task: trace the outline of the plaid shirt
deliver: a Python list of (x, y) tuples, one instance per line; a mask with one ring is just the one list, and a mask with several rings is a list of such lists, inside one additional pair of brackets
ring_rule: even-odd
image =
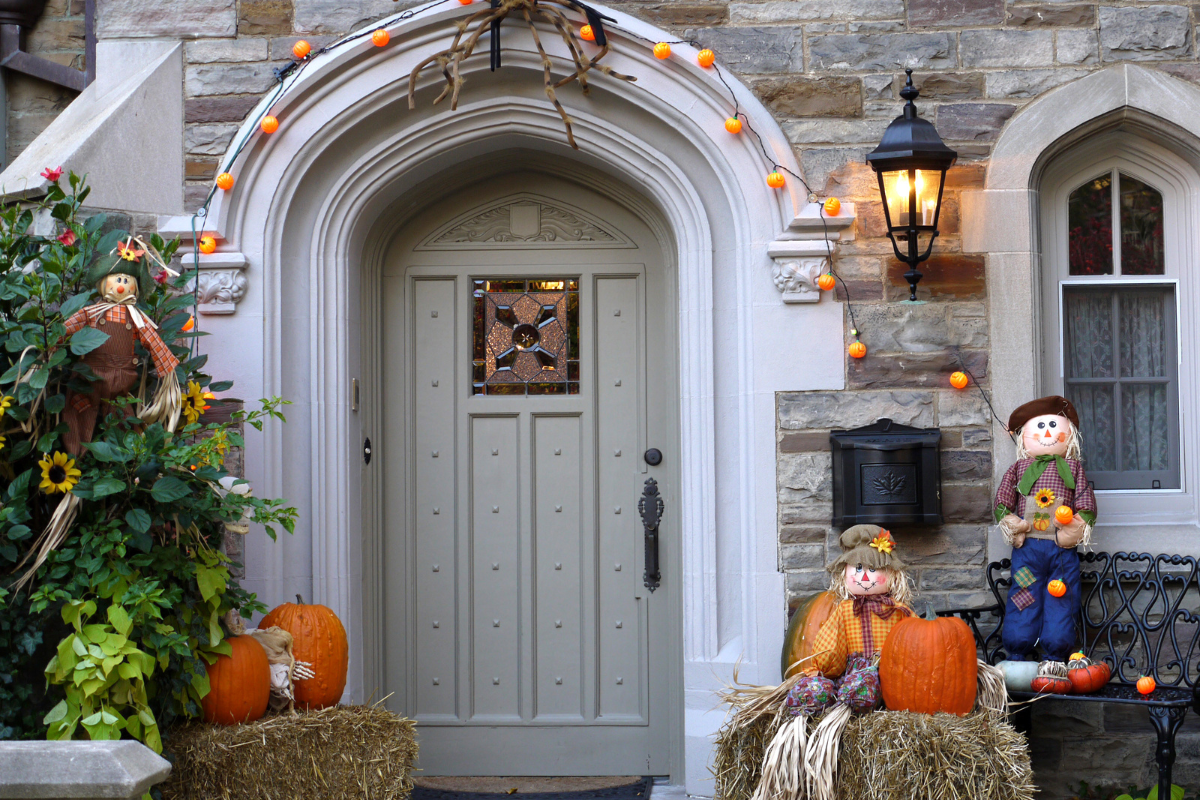
[[(1076, 485), (1075, 489), (1068, 489), (1058, 472), (1054, 463), (1049, 463), (1030, 489), (1031, 496), (1041, 489), (1049, 489), (1054, 493), (1055, 499), (1050, 507), (1051, 514), (1058, 505), (1068, 505), (1089, 524), (1095, 523), (1097, 508), (1094, 492), (1089, 484), (1080, 461), (1073, 459), (1065, 459)], [(1019, 493), (1017, 487), (1026, 470), (1034, 463), (1035, 458), (1029, 457), (1018, 460), (1006, 471), (997, 491), (994, 515), (996, 523), (1010, 513), (1024, 518), (1028, 497)]]
[(812, 665), (826, 678), (835, 678), (845, 673), (847, 656), (854, 652), (862, 653), (869, 659), (879, 652), (893, 627), (912, 613), (907, 607), (896, 603), (891, 614), (885, 618), (870, 612), (865, 613), (866, 623), (855, 611), (855, 599), (848, 599), (839, 603), (830, 617), (821, 627), (814, 642)]
[[(148, 325), (140, 327), (135, 326), (138, 339), (152, 356), (158, 376), (163, 376), (175, 369), (179, 362), (155, 330)], [(78, 311), (65, 322), (66, 334), (70, 336), (87, 326), (95, 327), (100, 314), (93, 306)], [(129, 314), (124, 306), (114, 306), (103, 313), (106, 322), (124, 325), (130, 323)]]

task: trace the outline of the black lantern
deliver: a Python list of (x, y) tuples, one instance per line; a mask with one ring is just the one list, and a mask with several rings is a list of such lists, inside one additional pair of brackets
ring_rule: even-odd
[[(932, 123), (919, 117), (914, 103), (920, 92), (912, 83), (912, 69), (906, 69), (907, 81), (900, 94), (907, 101), (902, 114), (889, 124), (878, 147), (866, 157), (867, 163), (876, 171), (888, 230), (897, 258), (910, 267), (905, 277), (910, 285), (910, 301), (916, 301), (916, 287), (923, 274), (917, 270), (917, 265), (928, 258), (938, 231), (938, 223), (946, 172), (956, 161), (957, 153), (944, 144)], [(929, 236), (923, 250), (920, 240), (921, 233)]]

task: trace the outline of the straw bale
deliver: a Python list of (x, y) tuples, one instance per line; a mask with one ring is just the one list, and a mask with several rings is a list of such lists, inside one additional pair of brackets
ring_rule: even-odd
[(169, 780), (160, 786), (164, 800), (356, 800), (406, 800), (412, 791), (411, 769), (417, 754), (415, 723), (377, 706), (338, 706), (316, 711), (278, 714), (244, 725), (226, 726), (192, 723), (170, 729), (163, 747), (175, 759)]

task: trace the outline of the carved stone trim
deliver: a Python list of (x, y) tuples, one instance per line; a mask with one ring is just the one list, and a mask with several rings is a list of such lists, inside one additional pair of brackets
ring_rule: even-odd
[[(196, 291), (199, 313), (207, 315), (230, 315), (235, 313), (237, 304), (245, 295), (248, 285), (248, 279), (244, 273), (247, 263), (245, 256), (240, 253), (223, 252), (207, 255), (201, 254), (199, 260), (199, 275), (186, 283), (186, 292)], [(192, 253), (186, 253), (181, 261), (183, 269), (189, 271), (194, 270), (196, 266)]]
[(836, 218), (824, 215), (819, 204), (810, 203), (793, 220), (785, 231), (768, 246), (768, 254), (772, 259), (772, 278), (785, 303), (815, 303), (820, 301), (822, 292), (817, 285), (817, 278), (829, 269), (830, 260), (836, 252), (837, 242), (853, 239), (855, 213), (854, 204), (844, 204)]
[(782, 294), (783, 303), (814, 303), (820, 301), (820, 290), (817, 285), (817, 279), (825, 269), (827, 262), (826, 258), (806, 258), (802, 259), (776, 258), (773, 265), (772, 275), (775, 286)]
[(632, 242), (623, 235), (600, 222), (583, 210), (528, 193), (520, 193), (472, 210), (439, 229), (418, 246), (416, 250), (451, 249), (472, 249), (485, 244), (489, 247), (550, 247), (566, 245), (573, 247), (620, 248), (633, 247)]

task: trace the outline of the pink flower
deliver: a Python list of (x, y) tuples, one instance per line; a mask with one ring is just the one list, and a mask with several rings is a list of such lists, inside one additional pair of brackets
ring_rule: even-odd
[(51, 168), (47, 167), (41, 174), (41, 176), (52, 182), (57, 182), (63, 173), (63, 167), (60, 166), (56, 168)]
[(65, 246), (71, 246), (75, 243), (77, 238), (76, 235), (72, 229), (68, 228), (56, 238)]
[(160, 270), (157, 274), (153, 276), (155, 281), (161, 285), (165, 285), (169, 277), (168, 273), (164, 270)]

